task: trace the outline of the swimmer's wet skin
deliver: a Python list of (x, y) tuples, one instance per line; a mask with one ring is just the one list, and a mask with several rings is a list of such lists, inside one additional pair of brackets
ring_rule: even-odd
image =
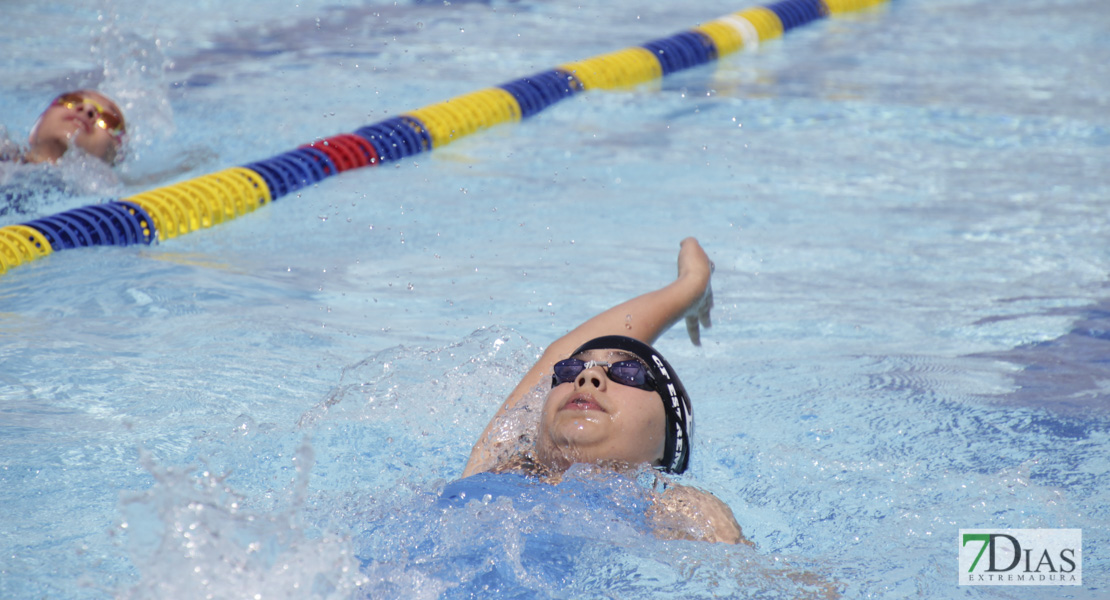
[(685, 389), (673, 368), (654, 348), (636, 339), (621, 335), (607, 335), (588, 341), (574, 351), (572, 356), (577, 356), (592, 350), (614, 350), (626, 353), (637, 358), (639, 363), (646, 367), (653, 383), (652, 388), (660, 397), (666, 414), (665, 443), (661, 468), (668, 473), (682, 474), (688, 466), (693, 420), (692, 406)]
[(115, 164), (121, 155), (127, 128), (123, 113), (113, 100), (95, 90), (77, 90), (64, 93), (55, 98), (43, 112), (32, 129), (28, 141), (30, 146), (21, 159), (28, 163), (55, 162), (73, 146), (79, 148), (88, 154), (109, 164)]
[[(668, 481), (663, 474), (680, 474), (688, 470), (693, 432), (693, 405), (673, 366), (650, 344), (680, 319), (686, 320), (691, 340), (700, 339), (700, 326), (710, 324), (712, 263), (695, 238), (684, 239), (680, 246), (677, 277), (670, 284), (620, 304), (590, 319), (551, 344), (511, 393), (475, 445), (461, 480), (482, 473), (520, 475), (557, 485), (574, 464), (594, 464), (634, 479), (648, 464), (656, 470), (657, 483), (645, 512), (655, 534), (664, 538), (679, 538), (732, 543), (746, 542), (730, 509), (712, 494)], [(534, 447), (517, 448), (499, 437), (501, 421), (537, 386), (551, 381), (536, 432), (525, 437), (536, 440)]]

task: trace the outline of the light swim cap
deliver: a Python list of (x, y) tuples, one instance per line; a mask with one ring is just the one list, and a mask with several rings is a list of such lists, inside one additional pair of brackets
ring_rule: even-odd
[(614, 349), (634, 355), (647, 365), (654, 377), (657, 384), (657, 392), (661, 397), (666, 415), (666, 437), (663, 457), (660, 468), (667, 472), (681, 474), (687, 469), (693, 430), (693, 419), (691, 402), (676, 373), (666, 360), (652, 347), (638, 340), (625, 336), (611, 335), (596, 338), (585, 343), (573, 352), (572, 357), (589, 350)]

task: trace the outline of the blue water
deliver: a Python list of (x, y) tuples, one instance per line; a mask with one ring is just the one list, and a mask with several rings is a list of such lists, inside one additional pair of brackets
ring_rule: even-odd
[[(1082, 528), (1084, 586), (1064, 589), (1071, 598), (1106, 595), (1110, 475), (1110, 295), (1107, 290), (1110, 189), (1110, 46), (1104, 33), (1110, 9), (1095, 0), (906, 0), (860, 15), (812, 24), (756, 49), (631, 92), (580, 94), (523, 123), (495, 128), (393, 166), (344, 173), (233, 222), (149, 247), (70, 250), (12, 269), (0, 284), (0, 598), (802, 597), (834, 586), (845, 598), (1057, 598), (1055, 589), (958, 587), (957, 531), (962, 528)], [(751, 4), (724, 2), (584, 5), (558, 1), (432, 3), (290, 2), (49, 2), (4, 6), (0, 52), (0, 113), (11, 138), (22, 141), (43, 104), (62, 88), (96, 85), (124, 101), (134, 137), (128, 162), (114, 174), (74, 159), (60, 168), (72, 192), (47, 191), (4, 225), (246, 163), (444, 99), (590, 56), (655, 39)], [(653, 539), (614, 519), (555, 506), (540, 515), (499, 501), (443, 513), (435, 497), (461, 471), (475, 437), (542, 347), (590, 314), (672, 278), (678, 241), (696, 234), (716, 262), (714, 326), (695, 349), (676, 328), (659, 342), (696, 401), (697, 433), (692, 468), (680, 481), (711, 491), (730, 505), (755, 549)], [(535, 560), (536, 532), (556, 536), (550, 561)]]

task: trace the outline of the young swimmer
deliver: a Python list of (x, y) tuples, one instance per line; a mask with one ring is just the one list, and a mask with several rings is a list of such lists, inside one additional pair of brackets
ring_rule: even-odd
[(94, 90), (77, 90), (64, 93), (55, 98), (39, 117), (28, 138), (29, 147), (24, 150), (12, 148), (0, 152), (0, 160), (8, 160), (30, 163), (56, 162), (73, 145), (110, 165), (114, 165), (120, 157), (126, 129), (126, 124), (122, 111), (110, 98)]
[[(700, 325), (710, 326), (712, 263), (695, 238), (687, 238), (681, 242), (677, 278), (667, 286), (624, 302), (592, 318), (550, 345), (505, 401), (474, 446), (460, 482), (481, 473), (517, 473), (558, 485), (564, 473), (575, 463), (593, 463), (621, 473), (633, 474), (645, 462), (665, 472), (680, 474), (688, 467), (692, 428), (692, 408), (684, 388), (670, 364), (649, 345), (683, 317), (693, 344), (700, 344)], [(748, 543), (728, 506), (708, 492), (667, 482), (662, 492), (655, 495), (647, 514), (656, 536), (733, 543)], [(551, 386), (543, 406), (533, 449), (518, 453), (510, 440), (499, 439), (503, 419), (537, 387), (549, 381)], [(458, 494), (449, 485), (444, 495)]]

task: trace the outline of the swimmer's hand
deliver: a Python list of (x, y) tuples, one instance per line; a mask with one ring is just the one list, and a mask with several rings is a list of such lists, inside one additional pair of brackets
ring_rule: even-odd
[(713, 264), (696, 239), (691, 237), (682, 240), (678, 260), (678, 280), (683, 281), (697, 295), (684, 314), (687, 331), (692, 343), (700, 346), (700, 327), (710, 328), (712, 324), (710, 314), (713, 304), (713, 296), (710, 281), (713, 270)]

